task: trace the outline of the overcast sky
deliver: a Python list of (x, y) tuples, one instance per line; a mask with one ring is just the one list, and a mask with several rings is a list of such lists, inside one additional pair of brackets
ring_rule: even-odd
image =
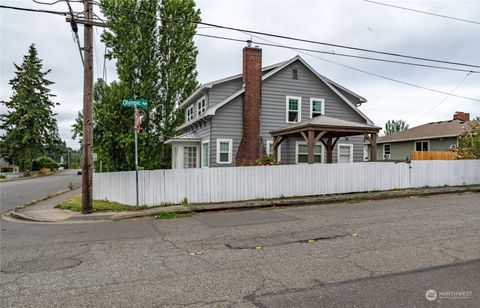
[[(197, 1), (204, 22), (279, 34), (326, 42), (458, 62), (480, 65), (480, 25), (391, 8), (361, 1), (244, 1)], [(467, 73), (376, 62), (328, 55), (309, 55), (292, 50), (261, 46), (263, 50), (263, 64), (268, 65), (289, 59), (299, 54), (320, 73), (365, 97), (368, 101), (360, 109), (382, 128), (388, 119), (403, 119), (412, 126), (434, 121), (450, 119), (455, 111), (470, 112), (472, 116), (480, 116), (480, 102), (440, 94), (404, 85), (348, 69), (318, 58), (319, 57), (388, 77), (450, 93), (480, 99), (480, 74), (471, 74), (464, 80)], [(46, 69), (52, 69), (49, 79), (56, 83), (50, 87), (60, 105), (56, 109), (60, 135), (72, 148), (78, 148), (78, 143), (71, 139), (71, 126), (82, 107), (83, 71), (79, 54), (69, 26), (62, 16), (0, 9), (1, 37), (0, 51), (1, 61), (0, 100), (8, 100), (12, 93), (8, 82), (14, 75), (14, 63), (20, 64), (30, 44), (35, 42)], [(196, 37), (199, 54), (197, 60), (199, 81), (203, 83), (241, 72), (243, 43), (232, 42)], [(480, 21), (480, 1), (395, 1), (397, 5), (470, 20)], [(104, 45), (98, 40), (102, 29), (95, 29), (95, 78), (102, 77)], [(63, 2), (53, 6), (38, 5), (29, 0), (0, 1), (4, 5), (66, 11), (66, 6)], [(265, 37), (274, 42), (298, 47), (357, 54), (362, 53), (329, 47)], [(218, 35), (246, 39), (250, 38), (246, 34), (230, 31), (201, 27), (199, 33)], [(107, 62), (108, 82), (116, 78), (114, 62)], [(81, 11), (81, 5), (75, 4), (74, 11)]]

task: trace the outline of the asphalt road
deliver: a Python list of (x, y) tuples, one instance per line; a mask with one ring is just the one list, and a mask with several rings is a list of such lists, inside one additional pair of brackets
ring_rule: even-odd
[(0, 182), (0, 212), (2, 213), (12, 209), (19, 205), (22, 205), (34, 200), (42, 199), (52, 193), (55, 193), (67, 189), (71, 182), (75, 187), (81, 184), (81, 176), (77, 175), (77, 170), (66, 170), (66, 171), (52, 175), (35, 178)]
[[(362, 203), (309, 206), (281, 209), (212, 213), (172, 220), (144, 220), (103, 223), (73, 224), (30, 224), (1, 221), (1, 238), (0, 307), (156, 307), (161, 306), (222, 307), (478, 307), (480, 299), (480, 193), (419, 198), (376, 201)], [(425, 295), (428, 289), (436, 290), (437, 298), (430, 302)]]

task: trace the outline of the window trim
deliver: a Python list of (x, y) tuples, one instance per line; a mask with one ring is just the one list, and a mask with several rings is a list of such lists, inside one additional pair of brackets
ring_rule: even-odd
[(315, 98), (311, 97), (310, 100), (310, 119), (314, 118), (313, 117), (313, 102), (316, 101), (316, 102), (320, 101), (321, 103), (321, 108), (322, 110), (321, 115), (325, 115), (325, 99), (323, 98)]
[[(207, 108), (207, 102), (206, 95), (204, 95), (198, 99), (195, 103), (197, 107), (196, 108), (197, 117), (201, 115), (206, 112)], [(205, 106), (201, 106), (200, 104), (201, 108), (199, 110), (198, 106), (200, 102), (201, 105), (202, 101), (206, 102), (205, 103)]]
[(349, 143), (351, 144), (343, 143), (339, 143), (341, 144), (337, 144), (337, 163), (339, 163), (340, 153), (340, 146), (350, 147), (349, 156), (349, 163), (353, 163), (353, 144)]
[[(183, 145), (183, 168), (186, 169), (198, 168), (199, 164), (199, 153), (198, 145), (194, 145), (190, 144), (191, 145)], [(187, 153), (185, 149), (190, 148), (195, 149), (195, 166), (193, 167), (187, 167), (187, 165), (185, 162), (185, 154)], [(187, 154), (187, 158), (188, 160), (188, 156)], [(187, 162), (188, 164), (188, 161)]]
[(385, 150), (385, 146), (386, 146), (388, 145), (390, 148), (389, 150), (390, 152), (388, 155), (390, 155), (391, 158), (391, 146), (391, 144), (390, 143), (386, 143), (386, 144), (383, 144), (383, 154), (382, 159), (385, 160), (386, 160), (385, 155), (386, 155)]
[[(197, 106), (195, 102), (194, 104), (192, 104), (186, 108), (186, 113), (185, 118), (187, 123), (193, 121), (196, 117), (197, 119)], [(190, 108), (191, 110), (191, 114), (190, 116), (188, 115)]]
[[(295, 163), (298, 164), (308, 164), (308, 162), (306, 163), (298, 162), (298, 158), (299, 150), (298, 152), (299, 147), (297, 146), (302, 145), (307, 145), (307, 142), (305, 141), (295, 141)], [(319, 163), (325, 163), (325, 148), (323, 144), (319, 141), (314, 145), (320, 145), (322, 150), (321, 153), (321, 162)], [(308, 156), (308, 153), (307, 154)]]
[[(301, 122), (302, 104), (302, 98), (298, 96), (286, 96), (286, 123), (297, 123)], [(298, 115), (298, 120), (295, 122), (293, 122), (289, 121), (289, 100), (292, 99), (299, 101), (298, 102), (298, 111), (297, 109)]]
[[(216, 147), (217, 145), (216, 152), (216, 158), (217, 164), (231, 164), (232, 162), (233, 144), (233, 140), (231, 139), (217, 138), (216, 141)], [(220, 143), (224, 143), (222, 142), (226, 142), (229, 144), (228, 161), (226, 162), (221, 162), (220, 159)]]
[[(414, 151), (418, 151), (416, 149), (416, 144), (419, 142), (427, 142), (428, 147), (427, 151), (430, 151), (430, 140), (416, 140), (418, 141), (414, 141), (414, 148), (413, 146)], [(421, 150), (422, 152), (424, 151), (422, 150)]]
[[(267, 155), (271, 155), (273, 156), (273, 141), (271, 140), (267, 140), (267, 149), (266, 153)], [(278, 146), (277, 155), (277, 162), (280, 162), (281, 160), (281, 145)], [(270, 154), (268, 153), (269, 145), (271, 145), (272, 147), (272, 153)]]
[[(209, 168), (210, 166), (210, 142), (209, 140), (205, 140), (201, 142), (201, 168)], [(204, 144), (208, 144), (208, 155), (207, 164), (205, 167), (204, 162), (204, 154), (203, 149)]]

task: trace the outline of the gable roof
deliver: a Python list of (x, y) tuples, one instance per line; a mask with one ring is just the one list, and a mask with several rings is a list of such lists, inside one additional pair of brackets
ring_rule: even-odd
[(384, 136), (378, 138), (377, 143), (384, 143), (397, 142), (426, 139), (440, 138), (453, 137), (457, 137), (461, 133), (463, 128), (473, 121), (450, 120), (446, 121), (434, 122), (418, 126), (396, 133)]
[[(209, 89), (216, 85), (233, 80), (240, 78), (242, 78), (243, 74), (242, 73), (221, 79), (209, 82), (202, 85), (196, 90), (187, 98), (181, 103), (180, 103), (179, 107), (182, 108), (186, 105), (191, 102), (192, 99), (196, 97), (201, 93), (205, 93), (207, 89)], [(286, 61), (278, 63), (268, 66), (262, 68), (262, 73), (265, 74), (272, 70), (273, 69), (278, 67), (282, 65), (286, 62), (288, 62), (289, 61)]]
[(201, 141), (201, 139), (199, 135), (195, 132), (187, 132), (187, 133), (177, 136), (174, 137), (164, 142), (167, 144), (174, 142), (197, 142)]
[[(373, 125), (373, 121), (372, 121), (363, 113), (349, 100), (342, 94), (341, 95), (340, 91), (336, 88), (341, 86), (337, 85), (339, 84), (333, 85), (330, 80), (317, 72), (302, 58), (298, 55), (290, 60), (283, 63), (262, 76), (262, 82), (296, 61), (299, 61), (303, 64), (313, 73), (334, 92), (349, 106), (364, 119), (366, 120), (367, 124)], [(245, 89), (243, 87), (241, 89), (222, 101), (218, 103), (214, 106), (206, 111), (206, 115), (215, 115), (216, 110), (217, 110), (234, 99), (235, 98), (244, 93)], [(341, 87), (342, 89), (366, 101), (365, 99), (345, 88)]]

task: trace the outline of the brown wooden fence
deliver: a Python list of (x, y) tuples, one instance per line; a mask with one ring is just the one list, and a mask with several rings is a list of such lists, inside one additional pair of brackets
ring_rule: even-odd
[(445, 151), (412, 151), (412, 160), (453, 160), (458, 156), (457, 152)]

